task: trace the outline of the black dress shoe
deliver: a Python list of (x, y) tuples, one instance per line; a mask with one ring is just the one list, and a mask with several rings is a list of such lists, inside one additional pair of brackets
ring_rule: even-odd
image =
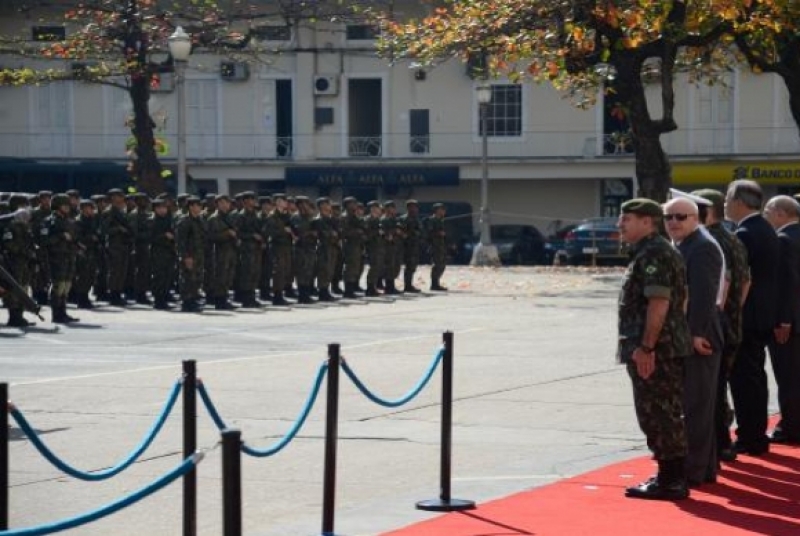
[(724, 462), (732, 462), (736, 461), (737, 457), (737, 452), (732, 448), (719, 449), (717, 456), (719, 461)]
[(658, 477), (654, 477), (649, 480), (637, 486), (627, 488), (625, 492), (625, 497), (652, 500), (672, 501), (685, 499), (689, 497), (689, 489), (684, 481), (676, 481), (669, 484), (664, 484), (660, 483)]
[(781, 429), (775, 429), (769, 437), (769, 442), (772, 443), (779, 444), (796, 445), (800, 444), (800, 436), (788, 433)]
[(769, 452), (769, 442), (765, 441), (762, 443), (745, 443), (741, 441), (737, 441), (732, 444), (732, 450), (738, 454), (745, 454), (753, 456), (760, 456)]

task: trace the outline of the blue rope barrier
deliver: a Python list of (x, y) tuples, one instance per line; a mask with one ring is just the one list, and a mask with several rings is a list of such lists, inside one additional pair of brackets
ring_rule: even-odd
[(383, 399), (370, 391), (349, 366), (346, 361), (342, 360), (342, 367), (344, 371), (362, 393), (373, 402), (383, 406), (392, 408), (402, 406), (417, 396), (427, 384), (430, 380), (435, 370), (443, 358), (444, 354), (444, 348), (440, 348), (434, 357), (428, 369), (416, 385), (407, 393), (398, 399), (392, 400)]
[(163, 488), (195, 468), (203, 458), (203, 454), (198, 452), (184, 460), (181, 464), (164, 475), (157, 480), (130, 494), (97, 509), (74, 517), (34, 527), (15, 529), (0, 532), (0, 536), (37, 536), (49, 534), (77, 527), (105, 517), (131, 505)]
[(182, 380), (177, 380), (174, 385), (170, 394), (159, 416), (138, 446), (123, 460), (109, 468), (95, 472), (86, 472), (75, 468), (61, 459), (45, 444), (21, 412), (15, 407), (11, 407), (10, 413), (34, 446), (50, 463), (63, 472), (78, 479), (89, 481), (98, 481), (110, 478), (120, 473), (136, 461), (147, 449), (160, 431), (174, 406), (182, 387)]
[[(269, 457), (279, 452), (294, 439), (302, 427), (311, 411), (318, 395), (325, 375), (328, 369), (328, 365), (326, 361), (320, 365), (311, 391), (298, 417), (290, 430), (281, 439), (271, 446), (264, 449), (259, 449), (251, 447), (246, 444), (242, 444), (242, 452), (253, 457)], [(199, 381), (197, 385), (198, 392), (210, 416), (217, 427), (221, 430), (228, 428), (213, 403), (203, 383)]]

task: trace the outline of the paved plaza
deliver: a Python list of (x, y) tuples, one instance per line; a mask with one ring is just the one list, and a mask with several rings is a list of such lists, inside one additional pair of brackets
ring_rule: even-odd
[[(79, 311), (80, 325), (57, 328), (46, 322), (26, 332), (0, 328), (0, 378), (11, 383), (11, 398), (54, 451), (76, 467), (87, 470), (108, 467), (126, 456), (146, 433), (181, 373), (181, 359), (197, 359), (199, 373), (226, 422), (241, 429), (246, 444), (262, 448), (273, 444), (289, 430), (302, 409), (329, 343), (340, 343), (347, 362), (369, 388), (384, 398), (398, 398), (415, 385), (427, 369), (446, 329), (455, 333), (455, 393), (452, 497), (485, 501), (648, 452), (635, 422), (628, 379), (615, 360), (615, 307), (621, 277), (618, 269), (483, 268), (452, 267), (443, 279), (452, 292), (341, 302), (335, 304), (236, 312), (208, 311), (201, 315), (151, 311), (143, 307)], [(421, 395), (402, 407), (386, 408), (366, 399), (343, 374), (340, 407), (336, 534), (355, 536), (379, 534), (435, 515), (414, 509), (415, 502), (439, 495), (440, 376), (438, 371)], [(147, 484), (179, 463), (181, 446), (180, 402), (162, 432), (140, 461), (118, 476), (102, 482), (80, 482), (57, 471), (13, 427), (11, 449), (11, 527), (33, 526), (89, 511)], [(308, 535), (321, 533), (325, 395), (324, 386), (304, 428), (284, 450), (269, 458), (243, 457), (244, 533), (250, 536)], [(69, 532), (76, 536), (174, 535), (181, 531), (181, 486), (176, 484), (110, 517)], [(199, 445), (210, 450), (198, 470), (199, 501), (198, 534), (221, 535), (221, 464), (217, 430), (201, 406), (198, 421)]]

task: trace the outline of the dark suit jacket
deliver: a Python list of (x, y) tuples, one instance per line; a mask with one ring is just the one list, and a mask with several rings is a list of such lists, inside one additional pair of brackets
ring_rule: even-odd
[(780, 257), (778, 281), (779, 300), (777, 306), (777, 323), (787, 323), (792, 325), (792, 331), (796, 334), (800, 333), (800, 224), (794, 222), (778, 232)]
[(723, 272), (723, 258), (719, 247), (698, 228), (678, 245), (678, 249), (683, 257), (686, 267), (688, 290), (688, 298), (687, 319), (692, 337), (704, 337), (710, 342), (716, 351), (721, 351), (722, 334), (719, 311), (716, 302)]
[(767, 336), (777, 324), (778, 274), (780, 253), (777, 235), (772, 227), (761, 215), (757, 214), (740, 223), (735, 233), (742, 242), (747, 250), (751, 276), (751, 287), (743, 309), (743, 331), (757, 332)]

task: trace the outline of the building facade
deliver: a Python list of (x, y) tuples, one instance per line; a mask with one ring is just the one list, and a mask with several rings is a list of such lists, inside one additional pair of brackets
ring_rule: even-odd
[[(186, 77), (187, 156), (189, 173), (195, 191), (229, 193), (251, 190), (264, 194), (279, 191), (337, 198), (352, 194), (362, 200), (396, 198), (469, 203), (478, 212), (484, 159), (481, 107), (469, 66), (454, 59), (429, 70), (407, 63), (390, 64), (375, 54), (374, 31), (369, 25), (321, 23), (288, 31), (285, 26), (264, 24), (259, 33), (262, 43), (276, 51), (259, 64), (242, 64), (197, 52), (190, 57)], [(491, 80), (492, 99), (485, 109), (489, 203), (494, 223), (530, 223), (545, 231), (587, 217), (616, 215), (619, 204), (637, 191), (632, 151), (624, 121), (599, 94), (597, 105), (587, 110), (578, 109), (547, 85)], [(735, 177), (759, 179), (769, 192), (800, 192), (800, 139), (788, 109), (788, 95), (779, 78), (741, 70), (730, 74), (725, 85), (698, 86), (677, 80), (675, 116), (680, 129), (662, 138), (674, 167), (676, 187), (722, 187)], [(71, 81), (31, 87), (0, 87), (0, 161), (19, 159), (56, 164), (82, 162), (126, 164), (130, 132), (126, 125), (131, 107), (126, 93), (114, 87)], [(149, 102), (159, 138), (163, 140), (162, 163), (175, 165), (178, 130), (175, 85), (172, 73), (164, 73)], [(45, 23), (57, 25), (64, 20), (55, 15), (17, 20), (2, 16), (2, 31)], [(653, 115), (658, 116), (658, 86), (652, 88)], [(29, 60), (1, 57), (0, 64), (14, 66)]]

